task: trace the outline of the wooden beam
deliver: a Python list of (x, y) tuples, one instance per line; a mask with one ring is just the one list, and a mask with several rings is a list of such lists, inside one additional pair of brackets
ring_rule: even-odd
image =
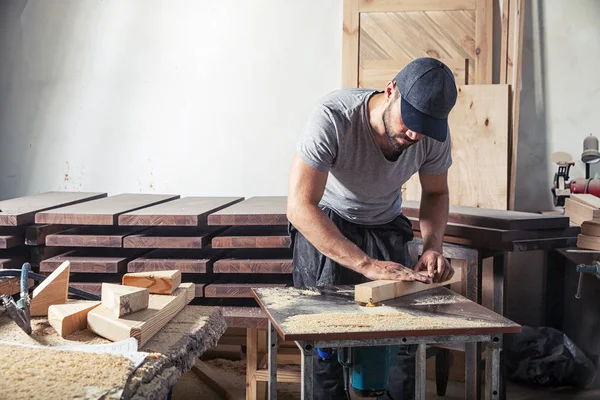
[(89, 312), (88, 317), (88, 326), (90, 330), (107, 339), (113, 341), (118, 341), (131, 337), (135, 337), (138, 341), (138, 349), (141, 349), (155, 334), (190, 302), (195, 298), (195, 285), (192, 283), (182, 283), (179, 288), (170, 295), (150, 295), (148, 308), (144, 310), (119, 318), (115, 317), (107, 308), (101, 305)]
[(149, 301), (149, 290), (145, 288), (134, 287), (107, 283), (103, 283), (101, 295), (102, 305), (113, 313), (117, 317), (122, 317), (147, 308)]
[(449, 11), (472, 10), (476, 9), (476, 0), (359, 0), (360, 12), (406, 12), (415, 11), (419, 12), (424, 11)]
[(343, 25), (342, 48), (342, 81), (341, 83), (343, 88), (354, 88), (358, 87), (359, 79), (359, 45), (360, 23), (359, 0), (343, 0)]
[[(355, 302), (366, 303), (371, 302), (375, 303), (390, 299), (396, 298), (426, 290), (448, 285), (462, 281), (462, 267), (454, 267), (455, 273), (451, 279), (445, 282), (427, 284), (415, 281), (411, 282), (407, 282), (390, 280), (379, 280), (355, 285)], [(425, 275), (426, 271), (420, 273)]]
[(152, 271), (136, 273), (127, 273), (123, 275), (122, 282), (123, 285), (145, 288), (147, 288), (151, 294), (171, 294), (181, 283), (181, 272), (178, 270), (168, 270), (164, 271)]
[(48, 322), (57, 332), (60, 336), (64, 338), (76, 332), (84, 330), (87, 328), (87, 315), (91, 310), (102, 303), (99, 301), (85, 301), (77, 301), (67, 304), (57, 304), (49, 306), (48, 311)]
[(64, 304), (67, 302), (70, 271), (70, 261), (65, 261), (38, 286), (33, 290), (30, 306), (30, 316), (47, 316), (49, 305), (60, 304)]

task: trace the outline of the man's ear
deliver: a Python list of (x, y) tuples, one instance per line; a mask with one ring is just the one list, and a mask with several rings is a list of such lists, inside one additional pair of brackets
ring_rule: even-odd
[(385, 92), (386, 100), (389, 100), (393, 98), (395, 94), (396, 90), (396, 84), (395, 80), (391, 80), (390, 82), (389, 80), (385, 88)]

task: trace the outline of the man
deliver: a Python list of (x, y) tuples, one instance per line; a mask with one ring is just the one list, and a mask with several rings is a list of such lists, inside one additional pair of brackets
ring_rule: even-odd
[[(442, 282), (452, 277), (454, 271), (442, 254), (442, 241), (447, 221), (449, 203), (447, 173), (452, 161), (447, 117), (456, 102), (457, 90), (452, 72), (444, 63), (432, 58), (420, 58), (411, 62), (381, 91), (355, 88), (338, 90), (324, 97), (313, 111), (299, 143), (290, 173), (287, 211), (292, 239), (294, 286), (301, 287), (363, 283), (370, 280), (388, 279), (405, 281)], [(411, 224), (401, 213), (401, 186), (415, 173), (419, 174), (422, 190), (420, 210), (420, 227), (424, 244), (423, 254), (413, 271), (407, 264), (407, 242), (413, 239)], [(332, 399), (344, 397), (342, 371), (336, 356), (329, 357), (322, 354), (314, 362), (314, 398)], [(388, 388), (388, 398), (403, 399), (414, 397), (414, 358), (404, 350), (399, 367), (391, 371)], [(416, 273), (427, 270), (427, 274)]]

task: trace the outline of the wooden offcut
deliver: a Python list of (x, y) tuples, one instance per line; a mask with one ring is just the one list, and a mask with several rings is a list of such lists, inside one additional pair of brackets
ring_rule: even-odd
[[(430, 289), (455, 283), (462, 281), (462, 267), (454, 267), (455, 272), (452, 278), (444, 282), (427, 284), (421, 282), (415, 281), (378, 280), (356, 285), (355, 286), (355, 301), (361, 303), (367, 303), (371, 302), (376, 303), (387, 300), (400, 297)], [(422, 271), (421, 274), (426, 275), (428, 271)]]
[(123, 247), (128, 248), (146, 248), (157, 249), (161, 248), (170, 249), (199, 249), (211, 244), (212, 238), (224, 231), (227, 227), (213, 226), (189, 227), (181, 227), (161, 226), (151, 228), (146, 230), (142, 233), (128, 236), (123, 239)]
[[(20, 277), (0, 277), (0, 295), (12, 295), (20, 293)], [(28, 279), (28, 288), (31, 288), (34, 284), (33, 279)]]
[(87, 313), (102, 303), (99, 301), (82, 301), (76, 301), (66, 304), (59, 304), (51, 305), (48, 309), (48, 322), (57, 332), (60, 336), (64, 338), (76, 332), (81, 331), (87, 328)]
[(170, 294), (180, 286), (181, 282), (181, 271), (177, 270), (170, 270), (162, 271), (158, 270), (156, 271), (134, 273), (127, 273), (123, 275), (122, 280), (123, 285), (138, 287), (148, 289), (151, 294)]
[(48, 211), (36, 213), (35, 222), (39, 224), (89, 225), (116, 225), (119, 215), (147, 207), (173, 200), (178, 199), (180, 195), (148, 194), (133, 194), (125, 193), (70, 206), (58, 208)]
[(104, 282), (102, 285), (101, 299), (103, 307), (107, 309), (117, 317), (122, 317), (144, 309), (148, 307), (149, 299), (149, 289), (130, 286), (118, 285)]
[(212, 213), (239, 202), (243, 200), (243, 197), (186, 197), (166, 203), (165, 203), (126, 213), (119, 216), (119, 225), (167, 226), (199, 226), (206, 225), (207, 221), (207, 216)]
[(93, 226), (85, 226), (65, 230), (55, 233), (47, 235), (45, 241), (46, 246), (71, 247), (109, 247), (118, 248), (123, 247), (123, 241), (125, 237), (139, 232), (144, 228), (134, 227)]
[(0, 226), (16, 226), (29, 224), (33, 223), (37, 212), (89, 201), (106, 197), (107, 193), (89, 192), (46, 192), (40, 194), (20, 197), (6, 200), (0, 201)]
[(88, 313), (88, 327), (95, 333), (103, 337), (112, 341), (118, 341), (131, 337), (135, 337), (138, 341), (138, 348), (143, 347), (156, 333), (188, 304), (195, 298), (195, 285), (192, 283), (182, 283), (179, 288), (170, 295), (160, 295), (154, 294), (150, 295), (148, 307), (144, 310), (119, 318), (115, 317), (110, 310), (102, 305), (97, 307)]
[[(467, 85), (459, 87), (457, 101), (449, 116), (450, 135), (453, 162), (448, 172), (448, 181), (450, 201), (452, 205), (504, 210), (508, 209), (508, 143), (509, 121), (509, 85)], [(404, 199), (417, 201), (421, 199), (421, 185), (416, 164), (414, 174), (405, 185)]]
[(289, 248), (292, 243), (286, 226), (233, 226), (212, 239), (212, 248)]
[(56, 304), (64, 304), (67, 302), (70, 270), (70, 261), (65, 261), (57, 268), (39, 285), (33, 290), (30, 306), (30, 316), (46, 316), (48, 313), (48, 306)]
[(287, 196), (255, 196), (213, 213), (208, 216), (208, 225), (288, 225), (287, 214)]

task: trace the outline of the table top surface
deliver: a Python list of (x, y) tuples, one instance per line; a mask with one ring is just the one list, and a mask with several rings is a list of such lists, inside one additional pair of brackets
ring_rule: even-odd
[[(182, 373), (188, 371), (199, 356), (216, 344), (225, 331), (226, 325), (221, 309), (216, 307), (192, 306), (188, 305), (169, 322), (151, 339), (143, 347), (141, 351), (151, 353), (134, 372), (123, 369), (123, 378), (115, 380), (122, 383), (112, 387), (106, 387), (106, 380), (101, 376), (90, 376), (89, 370), (96, 362), (93, 355), (78, 358), (79, 365), (65, 381), (63, 385), (72, 385), (73, 393), (83, 385), (86, 389), (93, 388), (110, 394), (105, 398), (129, 398), (133, 396), (144, 398), (165, 398), (172, 385)], [(88, 330), (78, 332), (64, 339), (58, 335), (45, 317), (32, 318), (33, 335), (27, 335), (11, 320), (5, 315), (0, 315), (0, 341), (29, 345), (56, 346), (112, 343)], [(50, 375), (55, 382), (57, 378), (54, 365), (42, 366), (34, 369), (37, 376), (31, 376), (32, 380), (39, 379), (42, 383)], [(11, 359), (15, 365), (29, 365), (34, 361)], [(11, 384), (9, 379), (0, 384), (0, 393), (11, 388), (2, 386)], [(45, 398), (53, 397), (48, 393), (44, 393)], [(31, 398), (23, 392), (23, 398)], [(34, 370), (27, 367), (28, 372)]]
[(376, 307), (367, 307), (357, 304), (354, 300), (354, 286), (337, 286), (317, 289), (273, 288), (252, 289), (254, 296), (276, 329), (284, 340), (343, 340), (392, 338), (397, 337), (496, 334), (521, 332), (521, 326), (486, 308), (446, 288), (436, 288), (386, 301)]

